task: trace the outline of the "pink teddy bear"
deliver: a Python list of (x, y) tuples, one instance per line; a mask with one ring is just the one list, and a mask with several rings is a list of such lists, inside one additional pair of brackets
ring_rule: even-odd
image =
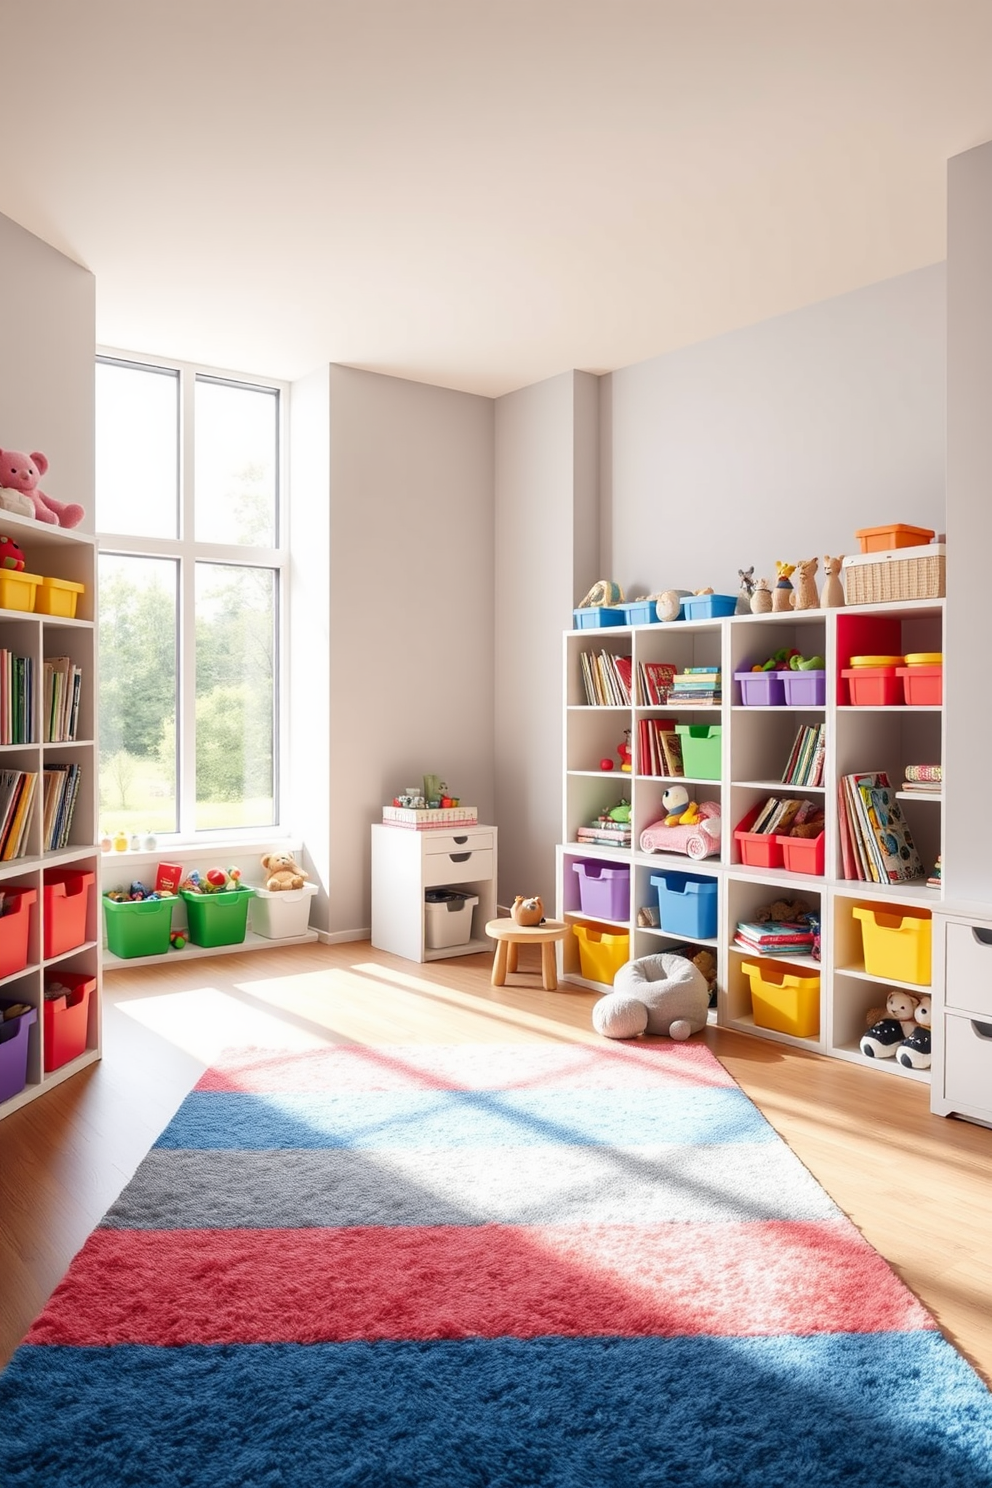
[(34, 514), (38, 521), (68, 528), (76, 526), (82, 519), (84, 511), (80, 505), (63, 503), (47, 495), (38, 488), (38, 481), (49, 469), (49, 461), (43, 453), (35, 452), (30, 455), (15, 450), (0, 450), (0, 487), (18, 491), (30, 501), (34, 508)]

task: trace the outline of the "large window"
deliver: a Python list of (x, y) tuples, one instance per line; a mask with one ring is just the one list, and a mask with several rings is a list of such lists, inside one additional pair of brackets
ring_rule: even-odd
[(280, 524), (280, 438), (282, 399), (279, 387), (175, 365), (153, 364), (116, 356), (100, 356), (96, 367), (97, 525), (100, 547), (100, 675), (99, 700), (101, 829), (194, 838), (199, 833), (237, 834), (279, 825), (280, 661), (281, 614), (285, 601)]

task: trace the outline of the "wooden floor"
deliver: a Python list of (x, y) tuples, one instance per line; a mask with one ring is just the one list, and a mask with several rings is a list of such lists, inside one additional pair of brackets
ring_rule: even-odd
[[(303, 1048), (330, 1042), (596, 1040), (589, 1023), (593, 994), (564, 986), (554, 993), (541, 990), (537, 959), (500, 989), (489, 986), (489, 957), (476, 955), (422, 966), (372, 950), (366, 942), (330, 947), (316, 945), (184, 961), (181, 953), (163, 966), (111, 972), (105, 979), (104, 1059), (0, 1123), (0, 1365), (6, 1362), (67, 1266), (212, 1056), (227, 1044), (293, 1044)], [(930, 1115), (925, 1085), (712, 1028), (703, 1036), (739, 1083), (868, 1239), (931, 1310), (947, 1336), (992, 1385), (992, 1130)]]

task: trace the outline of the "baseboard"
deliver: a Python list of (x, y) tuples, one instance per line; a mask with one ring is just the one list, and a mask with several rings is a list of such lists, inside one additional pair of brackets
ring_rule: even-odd
[(334, 932), (328, 932), (317, 930), (317, 936), (320, 943), (327, 944), (335, 944), (368, 940), (371, 936), (371, 927), (367, 928)]

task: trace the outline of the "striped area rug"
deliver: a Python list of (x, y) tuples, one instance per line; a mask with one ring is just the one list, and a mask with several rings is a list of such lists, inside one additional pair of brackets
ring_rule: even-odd
[(208, 1488), (401, 1488), (432, 1484), (474, 1488), (629, 1488), (633, 1484), (686, 1488), (925, 1488), (988, 1488), (992, 1483), (992, 1397), (917, 1301), (823, 1191), (702, 1044), (345, 1047), (301, 1053), (233, 1052), (205, 1074), (79, 1255), (0, 1380), (0, 1483), (61, 1488), (204, 1485)]

